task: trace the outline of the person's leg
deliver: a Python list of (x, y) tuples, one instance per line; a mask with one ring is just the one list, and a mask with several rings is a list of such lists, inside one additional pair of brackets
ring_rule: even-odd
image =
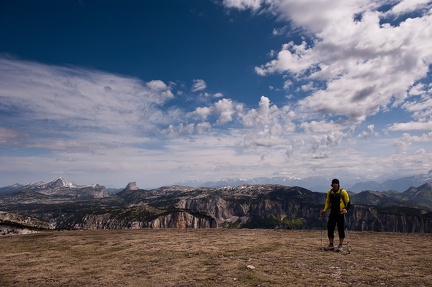
[(337, 217), (330, 213), (327, 226), (328, 232), (328, 237), (330, 245), (333, 245), (334, 241), (334, 233), (337, 222)]

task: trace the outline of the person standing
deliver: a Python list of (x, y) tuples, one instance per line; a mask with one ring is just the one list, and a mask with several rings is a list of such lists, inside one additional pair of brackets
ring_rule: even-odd
[(332, 188), (327, 192), (325, 204), (324, 208), (319, 212), (322, 216), (330, 207), (330, 214), (328, 218), (327, 227), (329, 243), (328, 247), (324, 250), (334, 250), (334, 231), (337, 224), (339, 239), (339, 244), (336, 251), (341, 252), (343, 249), (343, 244), (345, 236), (345, 231), (344, 226), (345, 222), (345, 215), (348, 211), (350, 207), (350, 203), (349, 196), (346, 190), (340, 188), (339, 179), (333, 179), (331, 184)]

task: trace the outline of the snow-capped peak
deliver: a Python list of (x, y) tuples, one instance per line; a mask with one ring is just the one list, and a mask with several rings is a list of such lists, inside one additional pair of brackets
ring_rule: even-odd
[(60, 178), (47, 182), (34, 182), (26, 184), (25, 187), (31, 189), (43, 189), (48, 188), (65, 187), (72, 188), (77, 187), (79, 186), (72, 182), (66, 182), (61, 176)]

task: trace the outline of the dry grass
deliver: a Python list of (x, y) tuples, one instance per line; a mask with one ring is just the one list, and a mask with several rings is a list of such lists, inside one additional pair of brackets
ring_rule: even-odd
[(432, 286), (432, 234), (414, 234), (349, 232), (350, 254), (321, 251), (321, 231), (298, 231), (231, 229), (182, 230), (165, 229), (161, 230), (147, 230), (74, 231), (50, 232), (35, 234), (0, 237), (2, 252), (0, 267), (0, 287), (17, 286), (221, 286), (425, 286)]

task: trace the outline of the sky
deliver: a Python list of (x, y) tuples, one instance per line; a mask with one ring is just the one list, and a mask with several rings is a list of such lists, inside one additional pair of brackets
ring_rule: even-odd
[(432, 1), (416, 0), (351, 1), (341, 0), (150, 0), (143, 1), (49, 0), (36, 1), (0, 0), (0, 174), (0, 186), (52, 180), (60, 177), (78, 184), (97, 184), (120, 188), (134, 181), (141, 188), (157, 187), (189, 181), (215, 181), (228, 178), (280, 177), (301, 178), (316, 176), (341, 179), (352, 184), (356, 181), (375, 180), (427, 173), (432, 167)]

